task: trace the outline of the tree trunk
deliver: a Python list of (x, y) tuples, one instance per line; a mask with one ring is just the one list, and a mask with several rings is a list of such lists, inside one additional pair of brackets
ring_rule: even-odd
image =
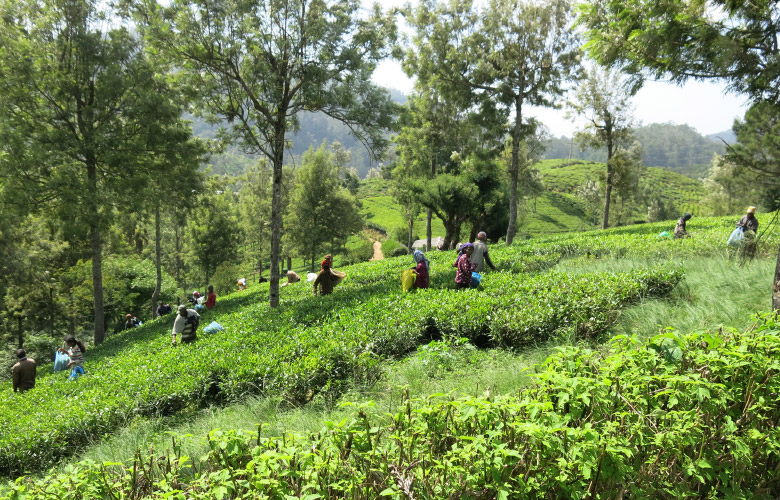
[(607, 144), (607, 169), (605, 197), (603, 217), (601, 230), (606, 229), (609, 225), (609, 213), (614, 172), (614, 168), (612, 164), (612, 158), (614, 153), (612, 140), (608, 129)]
[[(426, 223), (426, 252), (431, 250), (432, 244), (432, 221), (433, 213), (432, 209), (428, 208), (427, 210)], [(436, 174), (436, 168), (435, 153), (435, 148), (432, 148), (431, 169), (431, 179), (435, 178)]]
[(778, 254), (776, 262), (776, 266), (774, 276), (773, 286), (772, 303), (772, 310), (776, 311), (780, 310), (780, 246), (778, 249)]
[(151, 302), (152, 311), (151, 318), (157, 318), (157, 305), (161, 290), (162, 275), (161, 266), (161, 240), (160, 217), (160, 212), (159, 199), (155, 204), (155, 254), (156, 276), (156, 284), (152, 295)]
[(608, 167), (608, 172), (607, 176), (606, 185), (605, 200), (604, 204), (603, 217), (601, 229), (605, 229), (609, 227), (608, 223), (609, 219), (610, 202), (612, 186), (612, 173)]
[(282, 214), (282, 185), (284, 142), (286, 127), (286, 107), (280, 106), (277, 112), (277, 120), (274, 133), (274, 142), (272, 146), (273, 160), (272, 190), (271, 225), (271, 248), (269, 306), (276, 308), (279, 304), (279, 264), (281, 245), (281, 239), (283, 227)]
[(408, 248), (407, 246), (408, 253), (412, 253), (413, 252), (413, 248), (412, 247), (414, 242), (413, 237), (413, 231), (414, 219), (410, 214), (409, 218), (409, 222), (408, 243)]
[(97, 180), (97, 167), (95, 158), (89, 158), (86, 163), (89, 194), (87, 206), (90, 223), (90, 231), (92, 262), (93, 286), (94, 326), (94, 344), (99, 345), (105, 340), (105, 327), (104, 304), (102, 281), (102, 243), (99, 210), (96, 199), (98, 191)]
[(23, 350), (24, 346), (24, 342), (23, 321), (23, 317), (21, 316), (17, 316), (18, 326), (18, 348)]
[(427, 209), (426, 222), (426, 251), (430, 251), (432, 246), (432, 216), (433, 214), (431, 209)]
[(292, 260), (290, 256), (288, 256), (287, 259), (287, 268), (290, 270), (292, 270)]
[(515, 121), (512, 132), (512, 143), (511, 162), (509, 171), (510, 177), (509, 222), (506, 237), (506, 244), (511, 245), (516, 234), (517, 216), (518, 207), (517, 200), (517, 190), (520, 161), (520, 148), (522, 117), (522, 96), (515, 96), (515, 108), (516, 114)]
[(455, 235), (455, 225), (454, 221), (444, 221), (445, 233), (444, 240), (442, 244), (442, 249), (452, 249), (454, 241)]

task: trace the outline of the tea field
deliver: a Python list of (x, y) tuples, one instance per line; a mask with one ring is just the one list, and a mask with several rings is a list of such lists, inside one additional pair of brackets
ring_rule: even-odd
[[(211, 452), (201, 460), (179, 456), (175, 447), (149, 457), (143, 452), (121, 464), (80, 463), (41, 479), (20, 479), (6, 491), (7, 498), (43, 498), (50, 492), (61, 498), (373, 498), (384, 496), (396, 498), (569, 498), (633, 496), (704, 497), (720, 490), (766, 498), (779, 487), (773, 476), (759, 477), (750, 470), (778, 467), (777, 403), (777, 326), (767, 317), (749, 332), (670, 333), (645, 341), (623, 337), (602, 348), (595, 342), (614, 321), (618, 310), (648, 297), (667, 295), (685, 279), (685, 260), (724, 252), (724, 243), (735, 219), (695, 219), (690, 240), (656, 239), (672, 222), (528, 240), (511, 247), (490, 247), (499, 271), (486, 274), (480, 290), (454, 291), (453, 253), (431, 253), (432, 289), (401, 294), (399, 272), (412, 264), (409, 256), (345, 267), (348, 277), (330, 297), (313, 297), (307, 283), (282, 288), (281, 307), (272, 311), (263, 302), (267, 284), (222, 298), (201, 324), (217, 319), (227, 331), (202, 338), (194, 345), (170, 346), (170, 317), (115, 337), (87, 353), (88, 375), (73, 384), (42, 367), (36, 389), (20, 396), (2, 390), (0, 467), (7, 478), (41, 471), (76, 452), (81, 442), (114, 433), (136, 416), (175, 415), (189, 408), (238, 401), (249, 395), (278, 395), (292, 405), (304, 404), (320, 394), (338, 394), (355, 378), (374, 378), (386, 360), (401, 357), (434, 338), (465, 338), (477, 346), (520, 349), (556, 338), (583, 339), (595, 347), (565, 347), (539, 368), (533, 385), (519, 394), (494, 398), (408, 400), (384, 420), (357, 409), (352, 420), (327, 424), (319, 434), (274, 437), (215, 430), (209, 438)], [(647, 261), (647, 266), (622, 272), (563, 273), (554, 269), (561, 260), (629, 259)], [(763, 238), (759, 253), (773, 257), (778, 238)]]

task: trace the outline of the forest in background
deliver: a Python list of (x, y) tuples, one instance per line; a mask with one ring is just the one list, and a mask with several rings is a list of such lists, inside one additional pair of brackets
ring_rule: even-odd
[[(583, 34), (571, 29), (578, 15), (567, 1), (487, 5), (484, 12), (469, 5), (422, 4), (391, 12), (361, 12), (356, 4), (332, 5), (341, 23), (329, 23), (269, 4), (256, 26), (244, 24), (244, 12), (231, 1), (196, 6), (202, 16), (186, 16), (193, 3), (176, 0), (169, 5), (129, 2), (117, 7), (84, 0), (64, 0), (55, 10), (37, 0), (2, 1), (0, 114), (3, 229), (0, 246), (7, 256), (0, 269), (0, 326), (8, 345), (46, 346), (66, 333), (93, 337), (96, 345), (121, 328), (124, 314), (151, 319), (158, 302), (180, 303), (194, 290), (213, 283), (218, 291), (232, 289), (237, 278), (270, 275), (270, 305), (277, 306), (281, 268), (313, 269), (320, 255), (333, 252), (342, 263), (367, 260), (378, 237), (397, 252), (408, 252), (413, 240), (442, 235), (446, 249), (485, 230), (491, 242), (560, 231), (678, 218), (681, 211), (716, 215), (738, 213), (749, 203), (776, 209), (778, 187), (755, 179), (772, 169), (771, 161), (756, 165), (756, 158), (772, 158), (772, 145), (760, 140), (779, 115), (774, 104), (758, 102), (734, 128), (738, 142), (723, 155), (716, 154), (718, 145), (685, 126), (655, 125), (636, 127), (631, 118), (629, 75), (608, 68), (582, 68)], [(582, 150), (604, 155), (602, 163), (575, 163), (570, 140), (564, 156), (543, 126), (523, 114), (523, 105), (564, 103), (592, 124), (578, 131), (575, 142)], [(390, 56), (402, 61), (405, 73), (417, 79), (413, 93), (405, 98), (369, 83), (375, 63)], [(385, 206), (399, 215), (395, 227), (375, 228), (360, 198), (361, 178), (386, 180)], [(706, 170), (701, 200), (691, 195), (702, 190), (648, 169), (654, 161), (698, 179)], [(289, 50), (292, 38), (306, 57), (294, 71), (283, 72), (271, 62)], [(293, 38), (266, 37), (278, 23), (297, 27)], [(396, 30), (400, 19), (423, 37), (403, 37)], [(506, 34), (520, 32), (532, 35), (524, 48)], [(485, 70), (479, 60), (514, 61)], [(543, 161), (553, 155), (567, 158), (553, 169)], [(476, 36), (454, 19), (468, 20), (482, 35)], [(226, 29), (209, 29), (216, 18)], [(539, 80), (520, 79), (519, 70)]]

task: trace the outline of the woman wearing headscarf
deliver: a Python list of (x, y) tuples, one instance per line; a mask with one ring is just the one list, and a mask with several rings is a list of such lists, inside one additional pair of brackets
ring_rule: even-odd
[(429, 288), (429, 275), (430, 263), (421, 250), (414, 250), (413, 257), (417, 265), (415, 269), (416, 274), (415, 285), (416, 288)]
[(476, 269), (476, 265), (469, 259), (474, 250), (474, 246), (471, 242), (463, 244), (460, 249), (460, 253), (454, 265), (457, 269), (456, 278), (455, 277), (456, 288), (460, 289), (471, 287), (472, 277), (472, 272)]
[(319, 288), (319, 295), (327, 295), (332, 293), (334, 287), (345, 277), (344, 273), (332, 270), (332, 258), (329, 253), (322, 262), (321, 265), (321, 269), (313, 283), (313, 289), (314, 295), (318, 295), (318, 286)]

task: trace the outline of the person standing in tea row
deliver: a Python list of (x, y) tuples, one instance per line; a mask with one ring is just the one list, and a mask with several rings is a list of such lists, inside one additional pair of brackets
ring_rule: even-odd
[(475, 271), (478, 273), (484, 272), (486, 263), (494, 272), (496, 269), (489, 255), (486, 239), (486, 233), (483, 231), (477, 234), (477, 240), (474, 244), (474, 249), (470, 258), (471, 262), (476, 265)]
[(24, 349), (17, 349), (16, 354), (18, 361), (12, 366), (13, 389), (14, 392), (24, 392), (30, 389), (34, 388), (36, 375), (36, 361), (32, 358), (28, 358)]

